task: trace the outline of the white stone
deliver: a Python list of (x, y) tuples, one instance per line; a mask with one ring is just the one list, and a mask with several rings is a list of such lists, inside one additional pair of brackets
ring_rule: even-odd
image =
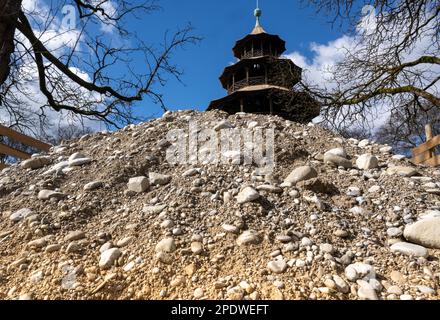
[(387, 231), (387, 235), (391, 238), (396, 238), (400, 237), (403, 233), (401, 229), (400, 228), (392, 227), (393, 228), (388, 228)]
[(33, 212), (31, 209), (27, 208), (23, 208), (15, 212), (9, 216), (9, 219), (12, 221), (17, 222), (22, 220), (33, 214)]
[(326, 153), (324, 156), (324, 163), (332, 165), (339, 167), (343, 167), (347, 169), (350, 168), (352, 168), (352, 162), (349, 160), (345, 158), (335, 154), (331, 153)]
[(339, 148), (335, 148), (327, 151), (324, 155), (332, 154), (343, 158), (347, 158), (347, 154), (344, 148), (340, 147)]
[(236, 234), (240, 231), (239, 230), (236, 226), (228, 224), (223, 224), (222, 227), (222, 229), (228, 233), (231, 233)]
[(194, 298), (199, 299), (200, 299), (204, 296), (204, 292), (202, 288), (197, 288), (196, 290), (195, 288), (194, 294)]
[(303, 181), (311, 179), (317, 177), (318, 175), (317, 171), (313, 168), (309, 166), (302, 166), (294, 169), (285, 180), (284, 182), (287, 183), (295, 184), (301, 181)]
[(411, 167), (397, 166), (393, 166), (395, 167), (389, 167), (387, 170), (387, 174), (390, 175), (398, 175), (406, 177), (411, 177), (417, 175), (418, 173), (416, 169)]
[(226, 120), (224, 120), (222, 121), (216, 125), (214, 126), (214, 130), (217, 131), (219, 131), (223, 129), (227, 129), (234, 128), (234, 126)]
[(107, 269), (111, 267), (114, 263), (122, 254), (122, 252), (117, 248), (111, 248), (101, 253), (99, 264), (99, 267), (103, 269)]
[(404, 232), (404, 237), (409, 241), (427, 247), (440, 249), (440, 218), (436, 217), (431, 218), (425, 218), (405, 227)]
[(359, 147), (363, 148), (369, 145), (370, 143), (371, 142), (367, 139), (363, 139), (365, 140), (361, 140), (358, 144)]
[(203, 246), (201, 242), (192, 242), (191, 245), (191, 251), (196, 255), (201, 254), (203, 250)]
[(158, 242), (155, 248), (156, 252), (166, 252), (168, 253), (173, 252), (176, 250), (176, 246), (173, 238), (170, 237), (162, 239), (159, 243)]
[(279, 274), (284, 273), (287, 268), (287, 263), (283, 260), (273, 260), (275, 261), (270, 261), (266, 267), (274, 273)]
[(65, 195), (59, 192), (58, 192), (51, 190), (41, 190), (38, 194), (38, 196), (37, 196), (39, 200), (49, 200), (53, 198), (60, 200), (61, 199), (65, 197)]
[(39, 169), (51, 163), (51, 159), (48, 157), (37, 157), (29, 159), (28, 159), (24, 161), (20, 164), (21, 167), (25, 169), (33, 169), (31, 170)]
[(246, 230), (248, 231), (244, 231), (237, 239), (237, 244), (241, 246), (243, 245), (254, 244), (259, 244), (261, 241), (261, 236), (256, 231), (250, 230)]
[(94, 181), (85, 185), (84, 188), (85, 191), (92, 191), (100, 188), (105, 184), (101, 181)]
[(148, 178), (144, 176), (142, 176), (138, 177), (130, 178), (128, 183), (127, 186), (129, 190), (137, 193), (141, 193), (147, 191), (149, 188), (150, 187), (149, 180)]
[(173, 178), (169, 175), (159, 174), (161, 173), (150, 172), (149, 175), (149, 181), (150, 185), (165, 185), (169, 183), (171, 180)]
[(358, 262), (355, 263), (350, 265), (346, 267), (345, 272), (347, 279), (351, 281), (354, 281), (358, 279), (362, 279), (367, 281), (376, 277), (376, 275), (373, 266), (364, 263)]
[(434, 294), (435, 292), (436, 291), (432, 288), (427, 286), (422, 285), (418, 285), (417, 288), (420, 292), (427, 295)]
[(382, 147), (378, 150), (382, 153), (391, 153), (393, 149), (393, 147), (389, 146), (386, 146)]
[(237, 197), (237, 201), (239, 204), (243, 204), (249, 202), (255, 201), (255, 200), (259, 199), (260, 195), (254, 188), (250, 187), (246, 187), (239, 193)]
[(81, 166), (90, 163), (92, 160), (89, 158), (81, 158), (79, 159), (69, 160), (69, 165), (70, 167)]
[(394, 244), (390, 247), (390, 248), (392, 252), (398, 252), (408, 256), (424, 257), (428, 257), (428, 253), (427, 249), (421, 246), (415, 244), (404, 242), (399, 242)]
[(378, 167), (378, 159), (374, 156), (370, 154), (362, 154), (356, 161), (356, 165), (359, 169), (364, 170), (373, 169)]
[(376, 292), (372, 286), (367, 282), (365, 281), (359, 280), (358, 282), (359, 288), (357, 294), (358, 292), (358, 296), (360, 299), (369, 300), (378, 300), (378, 298)]

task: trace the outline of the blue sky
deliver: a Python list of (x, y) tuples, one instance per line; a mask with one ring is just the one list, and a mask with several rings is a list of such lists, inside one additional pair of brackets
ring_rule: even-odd
[[(159, 43), (162, 39), (165, 31), (184, 26), (189, 22), (193, 25), (196, 34), (204, 38), (200, 44), (187, 46), (185, 50), (177, 50), (172, 58), (174, 62), (186, 71), (182, 78), (184, 85), (176, 81), (169, 81), (167, 87), (162, 89), (167, 106), (172, 110), (188, 108), (202, 110), (208, 105), (209, 101), (224, 96), (225, 92), (220, 85), (218, 79), (224, 67), (234, 61), (231, 49), (236, 41), (250, 32), (255, 24), (253, 13), (256, 3), (252, 0), (226, 0), (222, 1), (190, 0), (183, 1), (169, 0), (158, 1), (162, 9), (128, 25), (131, 30), (136, 31), (143, 40), (151, 43)], [(263, 11), (262, 24), (268, 33), (279, 34), (287, 43), (287, 49), (286, 53), (297, 52), (306, 58), (311, 60), (314, 54), (310, 48), (312, 43), (326, 44), (342, 36), (342, 29), (334, 28), (328, 23), (329, 18), (315, 12), (315, 7), (306, 7), (298, 1), (274, 0), (260, 0), (260, 7)], [(147, 100), (136, 105), (137, 113), (146, 116), (161, 113), (160, 109)]]

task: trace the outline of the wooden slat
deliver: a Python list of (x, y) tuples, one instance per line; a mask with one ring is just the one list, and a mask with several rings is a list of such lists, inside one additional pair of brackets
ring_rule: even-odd
[(51, 145), (45, 143), (38, 140), (17, 132), (11, 129), (4, 126), (0, 125), (0, 135), (9, 137), (10, 138), (14, 140), (22, 143), (26, 145), (37, 149), (43, 151), (48, 152), (51, 147)]
[(28, 159), (32, 156), (31, 155), (13, 148), (12, 148), (0, 143), (0, 154), (2, 154), (18, 158), (23, 159)]
[(2, 163), (1, 163), (0, 164), (0, 170), (4, 169), (10, 166), (7, 165)]
[(415, 155), (413, 154), (412, 162), (415, 164), (420, 164), (433, 157), (433, 155), (430, 151), (426, 151), (417, 155)]
[(440, 135), (437, 135), (430, 140), (424, 143), (413, 149), (413, 155), (417, 155), (424, 152), (428, 151), (433, 148), (440, 144)]
[(424, 162), (423, 163), (423, 164), (433, 166), (439, 166), (440, 164), (440, 155), (436, 155), (438, 156), (435, 156), (429, 159)]

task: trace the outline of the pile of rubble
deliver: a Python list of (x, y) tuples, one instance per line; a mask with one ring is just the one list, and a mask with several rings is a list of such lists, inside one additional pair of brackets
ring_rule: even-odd
[[(274, 116), (247, 114), (228, 115), (218, 111), (208, 112), (182, 111), (165, 115), (150, 122), (129, 126), (120, 131), (91, 134), (52, 148), (51, 152), (14, 165), (0, 172), (0, 299), (362, 299), (438, 299), (440, 274), (440, 171), (432, 168), (416, 167), (403, 156), (392, 154), (392, 148), (366, 140), (344, 139), (314, 125), (302, 125)], [(200, 128), (244, 128), (251, 130), (274, 128), (275, 165), (272, 172), (257, 169), (256, 165), (239, 162), (179, 164), (167, 162), (167, 153), (172, 142), (166, 137), (171, 130), (187, 130), (189, 121), (197, 121)]]

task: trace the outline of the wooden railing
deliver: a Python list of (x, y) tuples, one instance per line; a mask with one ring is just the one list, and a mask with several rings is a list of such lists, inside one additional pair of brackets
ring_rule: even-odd
[(264, 84), (266, 83), (265, 78), (265, 76), (256, 76), (254, 77), (249, 77), (249, 79), (245, 79), (235, 82), (234, 85), (229, 88), (228, 93), (230, 94), (247, 86), (259, 85)]
[[(11, 129), (4, 126), (0, 125), (0, 136), (4, 136), (8, 138), (13, 141), (19, 142), (34, 149), (41, 151), (48, 152), (51, 147), (51, 145), (38, 140), (15, 131)], [(0, 143), (0, 155), (4, 155), (9, 156), (20, 159), (27, 159), (31, 157), (31, 155), (27, 153)], [(9, 166), (3, 163), (0, 163), (0, 170)]]
[(413, 149), (412, 153), (413, 155), (412, 161), (416, 164), (423, 164), (433, 166), (440, 166), (440, 155), (435, 155), (435, 148), (440, 145), (440, 135), (433, 137), (432, 129), (431, 125), (427, 124), (425, 128), (426, 138), (426, 142)]

